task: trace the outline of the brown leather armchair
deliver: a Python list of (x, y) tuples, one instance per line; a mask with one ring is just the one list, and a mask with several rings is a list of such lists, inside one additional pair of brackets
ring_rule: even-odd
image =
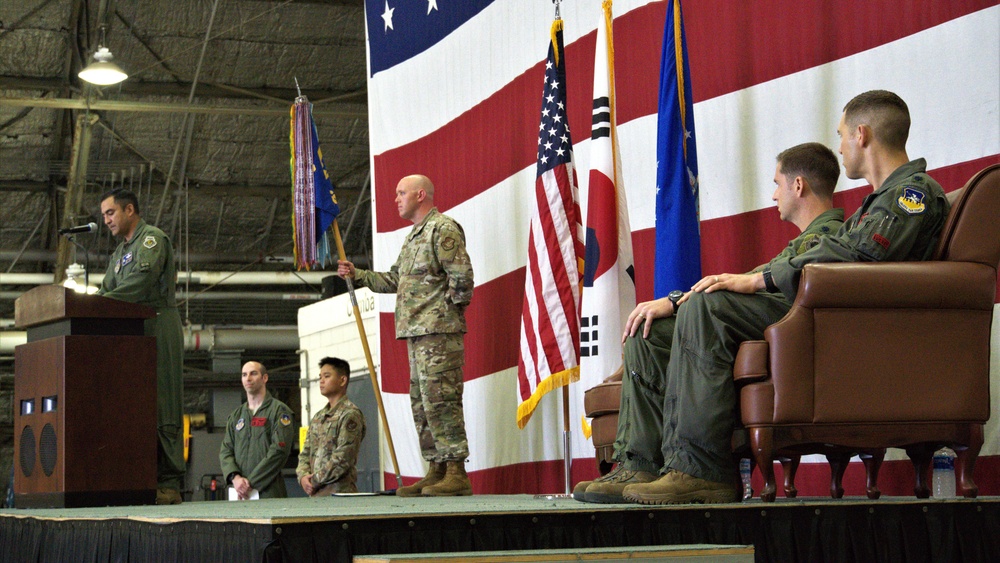
[[(750, 434), (751, 447), (766, 483), (761, 496), (764, 501), (775, 500), (773, 461), (777, 450), (845, 456), (852, 451), (877, 455), (888, 447), (904, 448), (915, 468), (915, 496), (928, 498), (928, 470), (934, 451), (947, 445), (956, 451), (956, 491), (974, 499), (979, 491), (973, 480), (973, 468), (983, 442), (983, 427), (990, 415), (989, 392), (990, 334), (1000, 258), (1000, 165), (993, 165), (976, 174), (963, 189), (948, 195), (953, 205), (932, 262), (811, 264), (804, 269), (795, 303), (785, 318), (766, 329), (764, 341), (745, 342), (740, 347), (734, 371), (740, 390), (741, 417)], [(874, 486), (880, 458), (869, 464), (869, 487)]]

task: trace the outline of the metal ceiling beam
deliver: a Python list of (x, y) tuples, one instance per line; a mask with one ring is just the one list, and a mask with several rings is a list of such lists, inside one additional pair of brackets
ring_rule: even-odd
[[(290, 104), (298, 94), (295, 89), (271, 87), (255, 88), (247, 88), (213, 82), (200, 81), (198, 92), (199, 98), (213, 98), (238, 100), (257, 99), (273, 101), (277, 100)], [(121, 95), (146, 96), (186, 96), (190, 89), (190, 81), (180, 80), (176, 82), (147, 82), (135, 80), (129, 80), (118, 85)], [(79, 90), (63, 79), (0, 76), (0, 90), (35, 90), (44, 91)], [(358, 104), (366, 104), (367, 87), (362, 87), (356, 90), (346, 91), (319, 89), (303, 89), (302, 94), (307, 96), (315, 104), (321, 104), (356, 99)]]
[[(93, 100), (89, 102), (84, 99), (50, 98), (0, 98), (0, 107), (28, 107), (101, 111), (145, 112), (162, 113), (190, 113), (214, 115), (255, 116), (280, 116), (287, 119), (289, 112), (288, 108), (279, 108), (239, 107), (195, 104), (191, 105), (181, 101), (174, 103), (142, 102), (109, 100)], [(313, 112), (314, 116), (322, 117), (367, 118), (367, 110), (318, 109)]]

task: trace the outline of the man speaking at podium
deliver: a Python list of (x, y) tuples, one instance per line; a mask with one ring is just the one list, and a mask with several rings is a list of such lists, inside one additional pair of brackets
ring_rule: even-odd
[[(156, 337), (157, 355), (157, 428), (159, 443), (157, 465), (157, 487), (156, 504), (181, 504), (180, 491), (184, 477), (185, 467), (182, 436), (183, 400), (182, 380), (183, 334), (175, 299), (176, 272), (171, 242), (159, 228), (147, 224), (140, 216), (138, 199), (133, 192), (118, 187), (101, 196), (101, 215), (110, 232), (123, 240), (112, 255), (98, 295), (148, 306), (156, 309), (157, 317), (146, 321), (144, 334)], [(129, 351), (123, 350), (123, 360), (127, 361)]]

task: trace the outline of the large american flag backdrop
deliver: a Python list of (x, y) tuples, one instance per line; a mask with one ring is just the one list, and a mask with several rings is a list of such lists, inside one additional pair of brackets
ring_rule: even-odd
[[(563, 488), (561, 392), (546, 394), (525, 429), (517, 430), (519, 327), (529, 224), (534, 199), (539, 97), (554, 6), (543, 0), (365, 0), (370, 70), (368, 83), (375, 269), (388, 270), (412, 225), (399, 218), (393, 202), (395, 185), (404, 174), (424, 173), (435, 182), (437, 207), (463, 224), (478, 283), (467, 316), (464, 405), (471, 452), (468, 469), (476, 493), (560, 492)], [(742, 272), (775, 255), (795, 233), (793, 226), (782, 224), (770, 198), (775, 154), (797, 143), (816, 140), (837, 148), (836, 124), (844, 104), (859, 92), (882, 87), (899, 93), (908, 104), (914, 121), (908, 146), (910, 157), (926, 157), (932, 175), (949, 191), (959, 187), (976, 171), (1000, 159), (1000, 11), (997, 0), (884, 0), (867, 2), (698, 0), (685, 2), (683, 14), (689, 51), (700, 170), (700, 216), (703, 273)], [(633, 240), (638, 300), (651, 299), (653, 283), (656, 117), (661, 45), (667, 2), (617, 1), (614, 26), (619, 135)], [(595, 33), (601, 2), (569, 0), (563, 3), (570, 129), (578, 133), (574, 150), (579, 169), (589, 169)], [(405, 343), (394, 340), (392, 295), (379, 297), (380, 374), (384, 400), (404, 481), (411, 482), (424, 472), (410, 413)], [(580, 430), (583, 388), (571, 385), (573, 481), (596, 476), (593, 449)], [(982, 494), (1000, 494), (1000, 434), (995, 415), (987, 428), (986, 446), (975, 471)], [(912, 495), (912, 471), (901, 452), (891, 452), (879, 480), (884, 494)], [(803, 495), (827, 495), (829, 472), (824, 463), (804, 463), (796, 482)], [(851, 214), (871, 188), (842, 177), (835, 202)], [(1000, 315), (994, 315), (992, 405), (1000, 405)], [(852, 466), (844, 480), (848, 494), (863, 494), (863, 470)], [(584, 214), (589, 178), (582, 173), (579, 179)]]

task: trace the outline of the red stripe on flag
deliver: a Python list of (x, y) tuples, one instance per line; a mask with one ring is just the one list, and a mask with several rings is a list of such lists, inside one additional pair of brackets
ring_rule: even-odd
[[(995, 0), (966, 0), (950, 2), (900, 0), (844, 3), (831, 12), (826, 4), (797, 1), (731, 3), (725, 0), (708, 0), (686, 4), (684, 13), (695, 103), (709, 99), (867, 50), (999, 3)], [(487, 98), (437, 130), (411, 143), (374, 155), (374, 189), (381, 194), (392, 193), (399, 179), (417, 169), (430, 177), (438, 188), (434, 199), (443, 213), (531, 165), (536, 157), (537, 117), (537, 85), (542, 81), (543, 60)], [(656, 113), (661, 40), (665, 18), (665, 3), (657, 2), (631, 11), (615, 20), (616, 74), (627, 77), (617, 88), (617, 124)], [(596, 32), (591, 32), (566, 47), (570, 130), (589, 131), (592, 111), (591, 91)], [(376, 197), (378, 232), (388, 232), (409, 226), (398, 214), (391, 197)], [(906, 14), (891, 26), (880, 25), (883, 13)], [(814, 37), (837, 37), (837, 41), (814, 41)]]
[[(466, 338), (466, 363), (464, 377), (467, 381), (495, 373), (518, 365), (521, 311), (514, 303), (524, 291), (524, 267), (476, 287), (472, 302), (466, 313), (468, 324), (473, 327), (489, 327), (490, 334), (475, 334)], [(760, 210), (702, 222), (702, 258), (705, 275), (727, 272), (741, 273), (772, 258), (797, 234), (795, 227), (779, 219), (776, 209), (772, 207)], [(383, 313), (380, 318), (383, 391), (394, 393), (408, 393), (409, 372), (405, 342), (394, 340), (393, 314)], [(636, 272), (637, 301), (653, 299), (653, 261), (655, 242), (654, 228), (632, 232)], [(1000, 162), (999, 154), (933, 170), (929, 173), (949, 192), (962, 187), (975, 173), (991, 164)], [(835, 205), (844, 208), (849, 217), (872, 188), (866, 186), (835, 194)], [(1000, 287), (997, 296), (1000, 304)]]

